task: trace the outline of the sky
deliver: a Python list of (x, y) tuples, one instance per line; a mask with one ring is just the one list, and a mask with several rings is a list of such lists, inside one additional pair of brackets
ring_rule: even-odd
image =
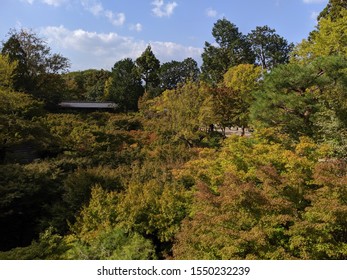
[(69, 59), (71, 63), (71, 71), (91, 69), (101, 69), (110, 70), (117, 61), (126, 58), (137, 59), (150, 43), (155, 56), (163, 63), (174, 60), (181, 61), (191, 56), (201, 65), (201, 55), (206, 41), (212, 43), (214, 39), (211, 33), (214, 23), (219, 19), (225, 18), (237, 26), (242, 34), (247, 34), (258, 26), (267, 25), (290, 42), (298, 43), (305, 39), (317, 24), (316, 17), (329, 1), (327, 0), (176, 0), (0, 0), (0, 41), (7, 41), (10, 29), (30, 29), (46, 42), (54, 53), (58, 53)]

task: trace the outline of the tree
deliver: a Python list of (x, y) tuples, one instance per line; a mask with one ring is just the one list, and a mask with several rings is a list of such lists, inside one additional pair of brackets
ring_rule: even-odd
[(191, 58), (187, 58), (181, 62), (175, 61), (168, 62), (161, 65), (160, 70), (160, 75), (159, 73), (161, 83), (160, 84), (161, 89), (164, 91), (167, 89), (175, 89), (178, 85), (188, 81), (189, 80), (196, 81), (200, 72), (196, 61)]
[(347, 5), (346, 1), (342, 0), (329, 0), (329, 2), (325, 8), (319, 15), (317, 19), (320, 20), (323, 18), (329, 18), (329, 17), (334, 21), (340, 17), (341, 15), (341, 11), (347, 9)]
[(148, 109), (144, 111), (145, 115), (149, 118), (152, 125), (156, 132), (171, 141), (184, 143), (190, 147), (197, 145), (208, 135), (210, 125), (214, 123), (214, 117), (212, 103), (212, 95), (209, 87), (204, 82), (194, 82), (190, 81), (173, 90), (166, 90), (161, 96), (149, 101)]
[(4, 55), (0, 54), (0, 87), (7, 88), (7, 89), (12, 88), (13, 88), (13, 83), (14, 73), (17, 66), (17, 62), (11, 62), (9, 59), (8, 55)]
[(259, 88), (260, 84), (261, 68), (250, 64), (240, 64), (240, 65), (232, 67), (224, 74), (223, 84), (222, 82), (219, 87), (214, 90), (214, 95), (213, 99), (214, 107), (214, 111), (218, 123), (223, 132), (226, 127), (237, 126), (242, 128), (242, 135), (244, 135), (246, 126), (248, 128), (249, 118), (249, 108), (254, 100), (253, 93)]
[(40, 122), (39, 117), (43, 115), (44, 112), (43, 107), (43, 103), (26, 94), (6, 89), (0, 87), (0, 101), (2, 105), (0, 109), (0, 121), (1, 125), (0, 134), (0, 162), (7, 161), (11, 161), (8, 151), (19, 145), (25, 145), (30, 143), (30, 145), (34, 146), (37, 151), (44, 151), (53, 141), (51, 136), (45, 126)]
[(61, 236), (55, 233), (53, 228), (49, 227), (48, 229), (43, 232), (39, 234), (39, 240), (33, 240), (30, 246), (24, 247), (18, 247), (6, 252), (0, 252), (0, 259), (3, 260), (63, 260), (66, 252), (69, 248), (65, 241)]
[(83, 71), (71, 72), (63, 75), (65, 81), (67, 86), (67, 91), (65, 99), (70, 100), (100, 101), (105, 98), (105, 90), (106, 82), (111, 74), (110, 72), (102, 69), (100, 70), (91, 69)]
[(131, 232), (127, 232), (116, 224), (117, 211), (116, 213), (117, 196), (116, 193), (104, 191), (100, 186), (96, 185), (91, 189), (91, 198), (88, 205), (84, 206), (81, 212), (78, 216), (75, 224), (71, 228), (72, 234), (68, 237), (70, 248), (66, 255), (68, 259), (120, 259), (137, 260), (142, 259), (146, 260), (155, 258), (155, 252), (152, 243), (139, 234)]
[(275, 29), (272, 29), (267, 26), (259, 27), (259, 25), (256, 29), (251, 31), (248, 35), (248, 40), (250, 41), (251, 47), (256, 57), (256, 63), (264, 69), (271, 69), (277, 65), (287, 63), (289, 59), (289, 54), (292, 50), (294, 46), (293, 44), (288, 44), (287, 40), (275, 33)]
[(1, 197), (0, 210), (0, 222), (3, 228), (0, 234), (1, 238), (0, 247), (0, 251), (3, 251), (18, 247), (28, 246), (34, 238), (37, 238), (40, 232), (44, 230), (43, 228), (52, 217), (50, 211), (53, 204), (60, 199), (61, 195), (59, 190), (59, 186), (62, 182), (59, 170), (52, 164), (44, 162), (23, 165), (15, 164), (6, 164), (0, 166), (0, 191)]
[(328, 159), (329, 150), (325, 147), (315, 144), (313, 140), (303, 136), (296, 145), (288, 145), (265, 140), (259, 134), (249, 138), (235, 136), (225, 140), (222, 148), (217, 151), (203, 151), (198, 159), (185, 164), (185, 170), (180, 171), (186, 176), (190, 175), (193, 182), (194, 195), (191, 205), (191, 212), (182, 223), (180, 232), (176, 236), (176, 242), (173, 249), (175, 259), (345, 259), (347, 255), (346, 244), (346, 226), (347, 204), (345, 198), (346, 188), (342, 187), (346, 182), (346, 164), (344, 160)]
[(58, 75), (66, 71), (70, 65), (69, 60), (59, 54), (52, 54), (49, 46), (40, 38), (30, 30), (21, 29), (20, 31), (12, 30), (9, 33), (9, 39), (3, 43), (2, 52), (3, 55), (8, 55), (11, 62), (17, 61), (17, 65), (14, 78), (14, 89), (18, 91), (23, 91), (29, 93), (50, 103), (55, 103), (60, 99), (59, 92), (61, 92), (64, 85), (63, 81), (61, 79), (57, 84), (56, 80), (59, 79)]
[(330, 139), (329, 141), (334, 139), (341, 144), (344, 145), (339, 138), (343, 139), (342, 135), (346, 133), (346, 127), (347, 105), (345, 100), (346, 96), (347, 77), (345, 73), (347, 67), (346, 58), (339, 56), (329, 56), (316, 59), (309, 64), (293, 63), (285, 65), (281, 65), (265, 76), (263, 89), (256, 95), (256, 99), (251, 109), (251, 114), (254, 125), (260, 127), (271, 127), (289, 135), (296, 140), (302, 135), (313, 137), (318, 141)]
[(215, 45), (207, 42), (205, 42), (204, 51), (202, 55), (203, 63), (202, 68), (202, 76), (204, 80), (210, 83), (215, 84), (221, 81), (225, 72), (231, 67), (243, 63), (247, 63), (254, 64), (254, 55), (251, 50), (251, 47), (245, 36), (240, 32), (236, 26), (224, 18), (216, 22), (212, 30), (212, 34), (218, 46), (213, 46)]
[(159, 79), (159, 74), (160, 62), (155, 56), (152, 50), (150, 45), (148, 45), (144, 52), (141, 55), (141, 56), (136, 59), (136, 64), (141, 75), (141, 77), (145, 84), (145, 90), (147, 91), (151, 89), (154, 89), (158, 87), (160, 82)]
[(295, 48), (294, 57), (294, 61), (301, 61), (305, 62), (314, 60), (316, 58), (323, 56), (336, 55), (340, 55), (347, 56), (347, 30), (345, 27), (347, 23), (347, 9), (342, 9), (339, 17), (335, 18), (329, 17), (321, 17), (318, 23), (317, 29), (311, 33), (308, 40), (304, 40)]
[(141, 78), (137, 70), (138, 70), (134, 62), (129, 58), (116, 62), (112, 70), (110, 80), (110, 84), (108, 88), (105, 99), (114, 101), (117, 105), (119, 110), (124, 112), (131, 111), (138, 111), (138, 102), (139, 98), (143, 93), (143, 88), (141, 84)]

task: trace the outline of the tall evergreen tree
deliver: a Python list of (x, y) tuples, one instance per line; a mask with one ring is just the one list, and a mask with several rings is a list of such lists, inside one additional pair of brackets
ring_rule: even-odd
[(136, 59), (136, 64), (138, 68), (141, 75), (141, 77), (145, 84), (145, 90), (147, 91), (154, 88), (158, 87), (160, 82), (159, 78), (159, 74), (160, 62), (155, 56), (152, 50), (150, 45), (148, 45), (144, 52), (141, 55), (141, 56)]
[(143, 94), (143, 88), (141, 84), (141, 79), (136, 66), (132, 59), (127, 58), (120, 61), (116, 62), (112, 70), (110, 79), (106, 94), (106, 98), (114, 101), (118, 105), (118, 109), (125, 112), (130, 111), (138, 111), (138, 101), (139, 97)]
[(162, 90), (171, 89), (177, 88), (178, 84), (183, 83), (189, 80), (197, 81), (200, 71), (197, 64), (195, 60), (191, 58), (187, 58), (181, 62), (177, 61), (173, 61), (162, 64), (160, 68), (160, 80), (161, 84), (160, 85)]
[(251, 51), (251, 47), (245, 36), (240, 32), (235, 24), (233, 24), (224, 18), (216, 22), (212, 30), (212, 34), (218, 46), (215, 46), (213, 43), (205, 42), (204, 51), (202, 55), (203, 62), (202, 69), (202, 76), (204, 80), (210, 83), (215, 84), (219, 82), (223, 79), (223, 74), (231, 67), (240, 64), (253, 64), (255, 60), (253, 52)]
[(275, 29), (272, 29), (267, 26), (257, 26), (255, 30), (252, 30), (250, 34), (248, 34), (248, 40), (250, 41), (251, 47), (256, 57), (256, 63), (264, 69), (270, 69), (274, 67), (279, 64), (287, 63), (289, 59), (289, 54), (292, 50), (294, 46), (293, 44), (288, 44), (287, 40), (275, 33)]

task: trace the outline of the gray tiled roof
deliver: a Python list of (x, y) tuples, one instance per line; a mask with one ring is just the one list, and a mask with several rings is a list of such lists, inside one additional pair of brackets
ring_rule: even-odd
[(113, 102), (95, 102), (77, 101), (64, 101), (60, 103), (59, 102), (59, 106), (65, 108), (82, 108), (80, 109), (87, 108), (85, 109), (89, 108), (94, 109), (92, 108), (99, 109), (110, 109), (118, 107), (116, 106), (118, 105)]

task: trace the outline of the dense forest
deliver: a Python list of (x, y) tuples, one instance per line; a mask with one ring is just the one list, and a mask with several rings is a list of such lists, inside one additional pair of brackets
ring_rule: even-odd
[[(214, 24), (212, 34), (215, 42), (205, 42), (201, 67), (191, 58), (163, 63), (158, 60), (149, 45), (137, 59), (126, 58), (115, 63), (111, 71), (92, 69), (69, 73), (70, 59), (54, 53), (42, 38), (29, 29), (11, 30), (2, 43), (0, 58), (0, 253), (0, 259), (308, 259), (347, 259), (347, 6), (345, 1), (330, 0), (326, 8), (319, 14), (317, 27), (300, 43), (294, 46), (268, 26), (258, 26), (248, 34), (242, 34), (236, 25), (224, 18)], [(110, 111), (96, 110), (82, 111), (62, 109), (57, 105), (63, 100), (114, 101), (118, 107)], [(238, 134), (228, 136), (226, 132), (231, 127), (239, 129)]]

